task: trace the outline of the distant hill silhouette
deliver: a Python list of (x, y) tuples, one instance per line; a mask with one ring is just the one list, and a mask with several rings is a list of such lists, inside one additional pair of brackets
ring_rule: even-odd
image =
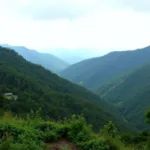
[(112, 52), (104, 56), (85, 60), (76, 64), (70, 66), (62, 71), (60, 74), (63, 77), (81, 85), (91, 90), (95, 91), (101, 87), (102, 85), (110, 82), (129, 72), (130, 72), (148, 62), (150, 62), (150, 46), (145, 48), (129, 51)]
[(11, 46), (7, 44), (5, 44), (1, 45), (1, 46), (10, 48), (14, 50), (22, 56), (27, 60), (33, 63), (42, 65), (44, 67), (47, 69), (51, 70), (51, 71), (56, 73), (59, 72), (69, 66), (70, 65), (66, 62), (53, 55), (44, 53), (41, 53), (34, 50), (31, 50), (25, 47), (21, 46)]

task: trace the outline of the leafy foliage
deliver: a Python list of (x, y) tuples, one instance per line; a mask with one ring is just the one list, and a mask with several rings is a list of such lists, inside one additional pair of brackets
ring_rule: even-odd
[[(148, 150), (147, 148), (149, 145), (148, 140), (149, 142), (150, 132), (144, 132), (137, 135), (136, 136), (127, 134), (121, 135), (116, 135), (115, 137), (110, 134), (110, 131), (116, 131), (115, 125), (110, 122), (100, 130), (107, 130), (108, 132), (101, 134), (101, 132), (97, 134), (93, 131), (91, 126), (87, 124), (83, 116), (78, 116), (74, 115), (69, 119), (60, 122), (46, 121), (42, 120), (37, 114), (36, 112), (33, 118), (33, 113), (27, 116), (26, 119), (22, 119), (15, 116), (13, 118), (10, 113), (6, 112), (4, 116), (0, 118), (0, 149), (3, 150), (46, 150), (47, 144), (51, 145), (54, 141), (56, 142), (62, 139), (66, 139), (83, 150)], [(67, 145), (61, 147), (60, 150), (68, 150), (71, 148)], [(141, 137), (138, 142), (134, 142), (139, 136)]]
[(113, 121), (111, 121), (110, 120), (108, 124), (104, 126), (103, 130), (101, 130), (101, 134), (104, 135), (102, 134), (107, 135), (113, 137), (117, 136), (116, 135), (117, 130), (116, 126), (111, 122)]
[(150, 124), (150, 110), (148, 110), (145, 114), (146, 119), (147, 118), (146, 122)]

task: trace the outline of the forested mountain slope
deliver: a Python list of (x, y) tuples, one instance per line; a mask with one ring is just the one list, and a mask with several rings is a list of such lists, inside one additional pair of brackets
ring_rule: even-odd
[(32, 110), (38, 110), (40, 107), (43, 117), (49, 116), (50, 118), (55, 120), (59, 120), (65, 117), (69, 117), (73, 114), (79, 114), (83, 113), (85, 117), (89, 123), (93, 124), (94, 129), (97, 130), (105, 124), (110, 120), (111, 120), (116, 124), (119, 129), (124, 130), (128, 130), (129, 128), (128, 123), (123, 119), (119, 113), (113, 106), (102, 100), (98, 96), (83, 88), (79, 86), (61, 78), (40, 66), (31, 63), (27, 61), (20, 56), (15, 52), (6, 48), (0, 47), (0, 93), (2, 94), (10, 92), (17, 96), (19, 98), (16, 100), (7, 100), (1, 109), (8, 109), (15, 113), (22, 115), (26, 114)]
[(150, 109), (150, 65), (144, 65), (144, 66), (138, 69), (132, 73), (122, 78), (111, 84), (105, 85), (98, 90), (98, 94), (100, 95), (105, 99), (111, 102), (120, 109), (120, 110), (127, 119), (134, 124), (139, 128), (141, 128), (145, 127), (144, 124), (144, 116), (142, 115), (149, 107)]
[(59, 72), (61, 71), (69, 66), (69, 64), (57, 57), (53, 55), (44, 53), (40, 53), (34, 50), (31, 50), (25, 47), (21, 46), (12, 46), (5, 44), (1, 46), (10, 48), (14, 50), (22, 56), (27, 60), (33, 63), (42, 65), (42, 66), (51, 71), (57, 73), (55, 72)]
[(112, 81), (121, 76), (135, 69), (148, 62), (150, 62), (150, 46), (145, 48), (132, 51), (126, 51), (116, 52), (112, 52), (104, 56), (86, 60), (83, 61), (68, 67), (68, 68), (61, 72), (61, 76), (74, 82), (82, 85), (85, 87), (94, 91), (98, 89), (102, 85)]

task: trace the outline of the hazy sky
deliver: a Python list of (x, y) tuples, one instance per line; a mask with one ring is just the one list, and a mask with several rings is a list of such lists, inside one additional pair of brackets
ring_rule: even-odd
[(53, 49), (58, 48), (69, 49), (84, 48), (93, 49), (99, 51), (103, 53), (107, 52), (108, 50), (133, 49), (150, 45), (150, 0), (0, 0), (0, 43), (7, 43), (13, 45), (23, 45), (35, 49)]

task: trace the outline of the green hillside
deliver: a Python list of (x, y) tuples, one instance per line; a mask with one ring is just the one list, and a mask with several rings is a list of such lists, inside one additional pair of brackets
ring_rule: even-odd
[(61, 78), (40, 66), (28, 62), (20, 56), (15, 52), (11, 50), (4, 48), (0, 47), (0, 92), (3, 96), (4, 93), (13, 93), (18, 99), (9, 99), (5, 100), (1, 110), (5, 110), (7, 109), (13, 112), (24, 116), (24, 115), (32, 110), (36, 110), (41, 109), (42, 116), (45, 118), (49, 117), (55, 120), (60, 120), (66, 117), (70, 117), (73, 114), (83, 114), (88, 122), (89, 123), (93, 124), (94, 129), (97, 130), (105, 124), (110, 120), (112, 120), (120, 130), (128, 130), (129, 126), (125, 119), (122, 119), (122, 117), (119, 113), (113, 106), (102, 100), (98, 96), (83, 88), (79, 86)]
[(85, 87), (94, 91), (96, 90), (104, 84), (108, 83), (125, 74), (126, 73), (130, 72), (148, 62), (150, 62), (150, 46), (145, 48), (132, 51), (112, 52), (104, 56), (90, 59), (86, 60), (68, 67), (68, 68), (61, 72), (61, 76), (74, 82), (82, 85)]
[(5, 44), (1, 45), (4, 47), (6, 47), (10, 48), (14, 50), (19, 54), (25, 58), (27, 60), (33, 63), (42, 65), (45, 68), (51, 71), (56, 73), (61, 71), (69, 66), (69, 64), (68, 63), (53, 55), (45, 53), (40, 53), (34, 50), (31, 50), (25, 47), (21, 46), (12, 46)]
[(134, 124), (140, 129), (146, 127), (145, 125), (144, 127), (144, 118), (142, 114), (150, 107), (150, 65), (146, 65), (138, 69), (132, 73), (122, 78), (111, 84), (105, 85), (98, 90), (98, 94), (100, 95), (105, 99), (112, 102), (115, 106), (117, 106), (123, 114), (127, 119), (128, 120)]

